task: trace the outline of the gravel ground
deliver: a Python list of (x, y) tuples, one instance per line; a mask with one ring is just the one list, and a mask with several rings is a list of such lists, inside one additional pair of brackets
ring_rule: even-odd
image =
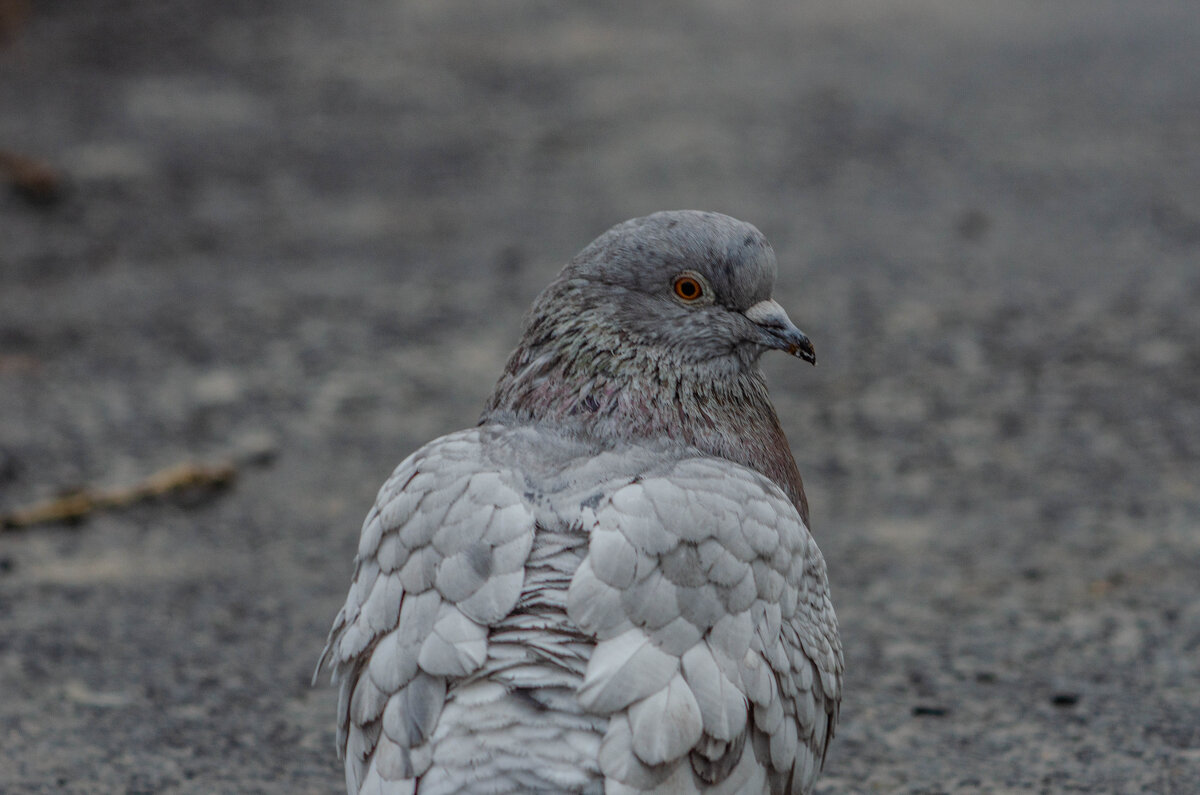
[(0, 149), (44, 159), (64, 175), (59, 201), (39, 204), (11, 190), (0, 195), (0, 512), (77, 487), (123, 487), (184, 460), (241, 462), (234, 487), (100, 512), (84, 522), (0, 533), (0, 792), (335, 793), (342, 779), (333, 751), (334, 692), (307, 682), (348, 581), (360, 520), (391, 467), (425, 439), (472, 424), (531, 299), (565, 259), (614, 222), (662, 208), (715, 208), (759, 225), (782, 261), (777, 296), (819, 348), (817, 370), (777, 357), (766, 364), (774, 396), (808, 485), (815, 532), (827, 556), (847, 654), (846, 701), (820, 793), (1200, 793), (1200, 48), (1195, 0), (729, 3), (252, 2), (229, 4), (44, 1), (0, 56)]

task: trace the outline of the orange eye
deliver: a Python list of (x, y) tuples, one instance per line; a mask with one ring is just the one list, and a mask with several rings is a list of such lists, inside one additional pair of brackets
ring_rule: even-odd
[(703, 287), (699, 281), (693, 277), (684, 275), (676, 278), (673, 284), (673, 288), (676, 295), (685, 301), (693, 301), (701, 297), (703, 291)]

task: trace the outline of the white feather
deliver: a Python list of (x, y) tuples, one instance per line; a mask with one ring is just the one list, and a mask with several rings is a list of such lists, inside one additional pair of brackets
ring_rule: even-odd
[(528, 523), (522, 528), (522, 532), (499, 543), (488, 537), (484, 536), (488, 543), (496, 544), (492, 549), (493, 571), (500, 574), (506, 574), (523, 569), (529, 556), (534, 541), (533, 522), (531, 516)]
[(676, 656), (681, 656), (688, 650), (699, 643), (704, 634), (702, 629), (683, 618), (678, 617), (659, 629), (649, 631), (649, 635), (656, 646), (669, 654)]
[(381, 632), (395, 627), (398, 617), (403, 589), (397, 575), (384, 575), (377, 578), (375, 585), (362, 608), (362, 619), (373, 633)]
[(633, 622), (654, 629), (663, 627), (680, 616), (677, 587), (660, 572), (654, 571), (621, 594), (621, 604), (626, 613)]
[(798, 742), (796, 724), (791, 720), (785, 720), (780, 723), (780, 728), (771, 735), (770, 742), (771, 765), (778, 771), (786, 771), (792, 766), (796, 755)]
[(680, 675), (676, 674), (664, 688), (630, 707), (628, 715), (633, 737), (633, 752), (646, 764), (655, 766), (679, 759), (700, 740), (704, 729), (701, 708), (693, 691)]
[[(625, 714), (615, 715), (610, 722), (601, 745), (598, 758), (601, 771), (608, 777), (637, 791), (651, 788), (662, 782), (671, 771), (664, 766), (656, 769), (642, 763), (634, 753), (632, 729)], [(608, 784), (605, 791), (612, 791), (616, 788)]]
[(455, 606), (442, 604), (432, 631), (422, 644), (418, 658), (420, 668), (431, 674), (450, 676), (463, 676), (477, 669), (486, 658), (487, 640), (487, 629), (466, 617)]
[(730, 741), (744, 730), (747, 710), (745, 698), (724, 675), (706, 643), (694, 647), (682, 657), (682, 675), (695, 695), (698, 703), (705, 733), (722, 741)]
[(435, 580), (435, 586), (445, 599), (452, 603), (457, 603), (467, 598), (479, 590), (490, 575), (491, 549), (479, 541), (440, 561)]
[(591, 533), (588, 558), (597, 577), (602, 581), (616, 588), (623, 589), (628, 587), (633, 583), (637, 558), (636, 551), (626, 538), (618, 531), (599, 528)]
[(662, 688), (678, 670), (679, 659), (656, 648), (642, 630), (631, 629), (612, 639), (600, 642), (595, 648), (590, 659), (584, 679), (578, 691), (579, 702), (586, 710), (601, 714), (610, 714)]
[(680, 615), (699, 627), (707, 629), (713, 626), (722, 618), (728, 614), (717, 593), (715, 585), (704, 585), (697, 587), (679, 587), (677, 594), (677, 604)]
[(349, 712), (351, 720), (359, 724), (368, 724), (379, 718), (388, 700), (388, 695), (377, 687), (370, 677), (360, 677), (356, 683), (350, 705)]
[(567, 593), (567, 616), (583, 630), (604, 641), (633, 627), (621, 603), (621, 592), (599, 579), (593, 572), (590, 561), (585, 558), (575, 573)]
[(412, 552), (402, 566), (398, 575), (401, 583), (406, 591), (410, 593), (420, 593), (428, 590), (433, 587), (437, 575), (438, 565), (443, 558), (433, 547), (423, 547)]
[(404, 749), (412, 748), (423, 743), (432, 734), (442, 710), (446, 694), (446, 682), (442, 677), (421, 674), (389, 698), (383, 713), (383, 733)]
[(417, 672), (417, 657), (419, 650), (419, 639), (403, 637), (399, 628), (385, 635), (377, 644), (368, 663), (368, 676), (382, 692), (393, 693), (409, 681)]
[(524, 568), (505, 574), (492, 574), (475, 593), (458, 603), (459, 610), (474, 621), (485, 626), (497, 622), (512, 610), (519, 598), (525, 575)]

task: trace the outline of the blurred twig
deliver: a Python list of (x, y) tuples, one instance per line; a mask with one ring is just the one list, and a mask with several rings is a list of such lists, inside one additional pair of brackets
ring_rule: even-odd
[(40, 524), (77, 521), (103, 509), (123, 507), (183, 490), (204, 489), (214, 490), (226, 487), (235, 479), (237, 470), (232, 462), (213, 465), (185, 463), (162, 470), (131, 486), (105, 490), (85, 488), (0, 516), (0, 529), (18, 529)]
[(126, 507), (142, 502), (183, 492), (216, 491), (232, 485), (241, 465), (266, 465), (275, 455), (274, 441), (267, 435), (250, 434), (228, 460), (215, 464), (183, 463), (160, 470), (131, 485), (109, 489), (83, 488), (0, 516), (0, 531), (20, 529), (42, 524), (79, 521), (101, 510)]

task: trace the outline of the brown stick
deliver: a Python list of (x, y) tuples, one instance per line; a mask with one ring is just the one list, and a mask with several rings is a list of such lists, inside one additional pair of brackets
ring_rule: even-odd
[(182, 490), (195, 488), (218, 489), (228, 486), (236, 476), (236, 465), (228, 462), (215, 465), (186, 463), (163, 469), (128, 487), (103, 490), (86, 488), (0, 516), (0, 530), (24, 528), (45, 523), (78, 521), (102, 509), (124, 507)]

